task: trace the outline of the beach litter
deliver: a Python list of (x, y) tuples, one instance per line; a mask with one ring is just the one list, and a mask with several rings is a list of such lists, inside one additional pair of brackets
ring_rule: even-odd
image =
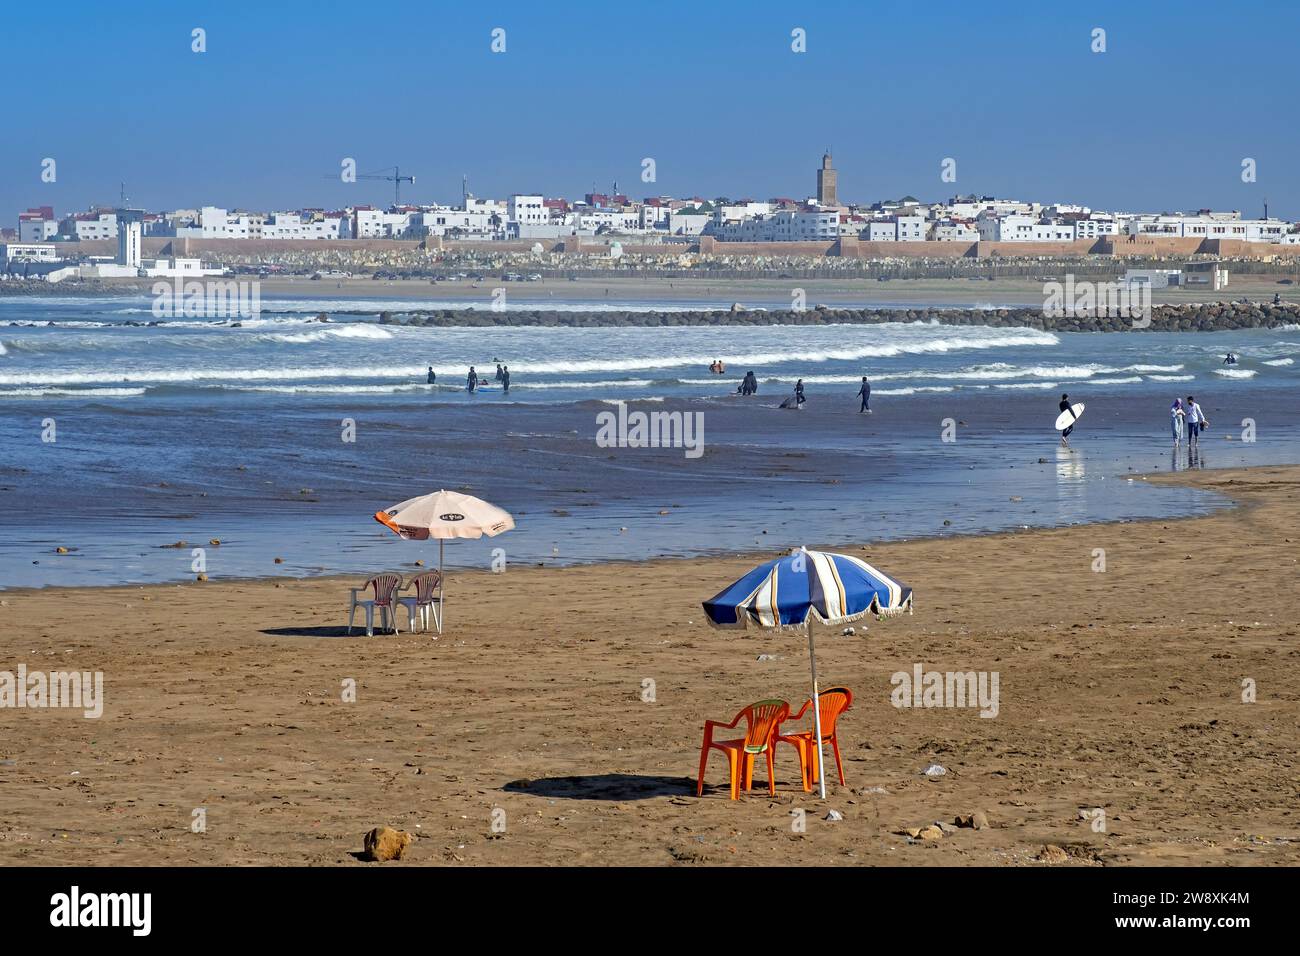
[(843, 814), (836, 810), (832, 809), (831, 808), (823, 819), (832, 822), (839, 822), (844, 820)]
[(379, 862), (402, 859), (413, 838), (408, 832), (395, 830), (386, 826), (373, 828), (364, 837), (363, 859)]
[(947, 772), (946, 768), (936, 763), (931, 763), (920, 772), (927, 777), (937, 777), (945, 775)]
[(1068, 861), (1069, 857), (1065, 850), (1056, 845), (1049, 844), (1041, 847), (1037, 855), (1036, 859), (1048, 863), (1059, 863)]

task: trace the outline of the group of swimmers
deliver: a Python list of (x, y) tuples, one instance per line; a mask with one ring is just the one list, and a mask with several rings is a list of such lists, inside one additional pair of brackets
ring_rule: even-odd
[(1234, 352), (1229, 352), (1224, 356), (1223, 364), (1228, 365), (1233, 365), (1238, 364), (1238, 358)]
[[(508, 367), (498, 361), (496, 365), (495, 381), (499, 382), (504, 393), (510, 390), (510, 373)], [(473, 393), (478, 389), (481, 379), (474, 366), (470, 366), (466, 382), (468, 392)], [(436, 384), (436, 373), (430, 364), (427, 371), (426, 384)]]
[(709, 371), (714, 374), (725, 374), (725, 365), (719, 358), (709, 365)]

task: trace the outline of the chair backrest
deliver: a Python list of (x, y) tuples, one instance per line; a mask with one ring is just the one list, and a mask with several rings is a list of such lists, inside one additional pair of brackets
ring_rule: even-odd
[(747, 729), (744, 748), (747, 753), (755, 754), (765, 752), (778, 728), (779, 724), (789, 716), (789, 706), (786, 701), (778, 699), (768, 699), (751, 704), (742, 711), (747, 721)]
[(836, 722), (839, 715), (850, 708), (852, 703), (852, 694), (849, 689), (842, 687), (834, 687), (818, 693), (822, 732), (824, 738), (834, 734)]
[(375, 595), (375, 604), (381, 606), (391, 605), (394, 600), (395, 592), (401, 587), (402, 579), (401, 574), (386, 572), (374, 576), (367, 581), (363, 587), (373, 587)]
[(440, 585), (440, 573), (435, 570), (420, 573), (411, 578), (407, 586), (415, 586), (417, 602), (422, 604), (431, 602)]

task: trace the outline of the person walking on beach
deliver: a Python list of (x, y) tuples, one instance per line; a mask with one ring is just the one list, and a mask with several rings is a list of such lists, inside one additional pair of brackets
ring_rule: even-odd
[(1174, 446), (1179, 446), (1182, 437), (1185, 413), (1180, 399), (1176, 397), (1170, 409), (1171, 423), (1171, 430)]
[(1189, 448), (1194, 444), (1199, 444), (1199, 433), (1210, 425), (1206, 418), (1200, 405), (1195, 402), (1194, 397), (1189, 395), (1186, 400), (1185, 409)]
[[(1072, 422), (1062, 432), (1061, 441), (1064, 446), (1069, 446), (1068, 437), (1072, 432), (1074, 426)], [(1071, 406), (1067, 394), (1063, 394), (1059, 406), (1060, 411), (1064, 413), (1070, 410)]]
[(804, 393), (804, 386), (801, 378), (797, 380), (794, 391), (795, 395), (795, 408), (799, 410), (806, 400)]
[(866, 375), (862, 376), (862, 383), (858, 395), (862, 397), (860, 413), (865, 412), (870, 414), (869, 402), (871, 391), (871, 386)]
[(510, 383), (510, 374), (507, 366), (503, 366), (500, 380), (502, 384), (503, 392), (509, 393)]
[(428, 368), (426, 382), (428, 384), (436, 384), (436, 374), (431, 364)]
[(476, 390), (478, 383), (478, 377), (474, 367), (471, 365), (467, 378), (467, 388), (468, 392), (472, 393)]

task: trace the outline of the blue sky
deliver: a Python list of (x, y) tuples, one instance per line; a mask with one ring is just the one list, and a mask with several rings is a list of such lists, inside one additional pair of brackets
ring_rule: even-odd
[[(458, 200), (462, 173), (479, 196), (526, 190), (573, 197), (616, 181), (629, 195), (807, 196), (823, 149), (833, 147), (842, 200), (865, 201), (911, 194), (925, 199), (970, 192), (1125, 209), (1233, 208), (1300, 218), (1295, 97), (1300, 3), (1171, 2), (678, 2), (541, 3), (347, 2), (97, 3), (75, 0), (55, 6), (8, 4), (0, 48), (8, 84), (0, 143), (0, 222), (11, 227), (26, 206), (51, 203), (61, 212), (116, 202), (122, 179), (133, 203), (155, 209), (210, 204), (262, 209), (391, 201), (391, 183), (338, 181), (341, 158), (354, 157), (361, 172), (399, 164), (418, 179), (402, 196), (418, 202)], [(40, 182), (44, 157), (57, 159), (57, 183)], [(944, 157), (957, 159), (956, 184), (939, 180)], [(807, 30), (807, 53), (791, 52), (791, 29)], [(1241, 182), (1242, 158), (1257, 160), (1258, 182)], [(194, 27), (207, 30), (207, 53), (190, 52)], [(1089, 50), (1094, 27), (1106, 29), (1106, 53)], [(506, 53), (491, 53), (491, 30), (506, 30)], [(656, 161), (657, 183), (639, 180), (644, 157)]]

